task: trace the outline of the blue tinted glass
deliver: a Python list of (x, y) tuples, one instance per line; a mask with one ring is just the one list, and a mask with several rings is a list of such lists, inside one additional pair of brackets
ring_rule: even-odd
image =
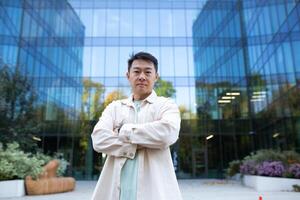
[(162, 77), (167, 76), (174, 76), (174, 55), (173, 48), (171, 47), (161, 47), (161, 58), (160, 70), (160, 74)]
[(119, 60), (118, 62), (119, 56), (119, 48), (117, 47), (108, 47), (106, 48), (105, 57), (105, 76), (107, 77), (114, 76), (118, 76), (119, 72)]
[(82, 9), (80, 12), (80, 19), (85, 26), (85, 36), (92, 36), (93, 34), (93, 18), (90, 16), (93, 16), (94, 11), (91, 9)]
[(175, 68), (175, 76), (188, 76), (188, 62), (187, 51), (186, 47), (176, 47), (174, 48)]
[(277, 49), (276, 54), (277, 61), (276, 59), (277, 63), (276, 61), (277, 67), (277, 69), (279, 73), (283, 73), (285, 72), (284, 68), (285, 68), (283, 57), (282, 45)]
[[(145, 36), (146, 31), (146, 22), (145, 24), (146, 18), (146, 10), (144, 9), (134, 9), (133, 12), (133, 35), (134, 37), (138, 37)], [(152, 27), (147, 27), (147, 28), (151, 28)]]
[(300, 70), (300, 55), (299, 57), (300, 53), (300, 42), (298, 41), (294, 41), (292, 44), (293, 55), (294, 65), (295, 63), (295, 68), (296, 72), (298, 72), (299, 74)]
[(106, 11), (103, 9), (96, 9), (94, 10), (93, 19), (93, 36), (105, 36), (106, 32)]
[(147, 12), (146, 16), (146, 20), (147, 26), (146, 36), (151, 37), (155, 36), (159, 36), (159, 27), (160, 29), (159, 22), (160, 24), (159, 10), (157, 9), (147, 9), (146, 12)]
[[(189, 74), (187, 75), (191, 78), (195, 76), (195, 69), (193, 55), (193, 51), (192, 47), (187, 47), (187, 55), (188, 53), (187, 57), (188, 61), (187, 59), (189, 70), (188, 68)], [(190, 85), (192, 81), (193, 85), (194, 83), (195, 82), (190, 80)]]
[(127, 71), (128, 67), (127, 66), (127, 62), (129, 58), (133, 51), (132, 47), (120, 47), (120, 51), (119, 66), (119, 76), (121, 77), (125, 77), (125, 75)]
[(103, 47), (93, 47), (92, 50), (91, 64), (90, 69), (91, 67), (91, 72), (90, 76), (94, 77), (98, 77), (98, 76), (102, 77), (104, 76), (105, 66), (105, 48)]
[(270, 17), (270, 8), (268, 7), (264, 7), (262, 13), (263, 19), (262, 19), (264, 22), (265, 30), (265, 34), (271, 34), (272, 32), (271, 20), (273, 20)]
[(92, 55), (92, 48), (90, 47), (84, 47), (83, 54), (83, 76), (86, 77), (87, 77), (91, 76), (91, 69), (92, 61), (91, 63)]
[[(186, 36), (186, 22), (185, 11), (183, 10), (179, 10), (173, 10), (172, 14), (173, 22), (173, 36), (177, 37), (179, 36), (184, 37), (182, 36)], [(188, 28), (190, 28), (189, 26)]]
[(285, 69), (287, 73), (294, 73), (294, 68), (293, 64), (292, 53), (290, 43), (284, 43), (283, 46), (283, 50), (285, 62)]
[(133, 19), (133, 10), (127, 9), (121, 9), (120, 12), (120, 37), (127, 36), (129, 37), (133, 35), (135, 21)]
[(272, 74), (276, 74), (277, 72), (277, 68), (276, 70), (277, 66), (277, 63), (275, 59), (275, 55), (272, 55), (269, 60), (270, 62), (270, 73)]
[(107, 31), (106, 36), (113, 37), (119, 36), (120, 26), (119, 27), (120, 19), (119, 10), (117, 9), (107, 9), (106, 21)]
[(159, 17), (160, 36), (163, 37), (171, 37), (172, 35), (173, 28), (172, 25), (172, 11), (170, 10), (162, 9), (160, 10), (159, 11)]
[(286, 12), (285, 5), (281, 4), (278, 4), (276, 7), (277, 11), (278, 23), (281, 25), (284, 21), (286, 18)]

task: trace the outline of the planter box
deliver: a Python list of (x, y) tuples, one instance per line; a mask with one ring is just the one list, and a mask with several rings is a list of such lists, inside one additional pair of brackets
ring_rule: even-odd
[(240, 182), (242, 181), (242, 175), (239, 173), (235, 174), (234, 176), (230, 177), (230, 180), (232, 180)]
[(294, 184), (300, 185), (300, 179), (287, 178), (275, 177), (256, 176), (252, 175), (244, 175), (243, 178), (243, 183), (245, 186), (253, 188), (257, 191), (293, 191), (293, 185), (296, 185)]
[(5, 197), (20, 197), (25, 195), (25, 193), (24, 180), (10, 180), (6, 181), (0, 181), (0, 198)]

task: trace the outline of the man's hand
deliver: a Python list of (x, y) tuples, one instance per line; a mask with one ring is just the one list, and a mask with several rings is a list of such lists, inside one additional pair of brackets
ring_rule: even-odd
[(125, 124), (120, 128), (119, 133), (119, 137), (121, 141), (130, 143), (130, 137), (133, 132), (133, 124), (128, 124), (130, 123), (126, 124)]

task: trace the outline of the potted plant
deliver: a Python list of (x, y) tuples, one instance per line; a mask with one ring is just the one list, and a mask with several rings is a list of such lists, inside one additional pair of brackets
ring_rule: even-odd
[(60, 164), (57, 170), (57, 176), (63, 176), (66, 170), (69, 163), (64, 159), (62, 153), (57, 153), (52, 156), (46, 155), (42, 153), (38, 152), (34, 154), (32, 153), (26, 153), (20, 149), (19, 143), (14, 142), (6, 145), (5, 149), (0, 142), (0, 197), (14, 197), (21, 196), (25, 195), (24, 179), (30, 176), (34, 180), (38, 179), (43, 173), (43, 166), (50, 161), (54, 159), (58, 160)]
[(19, 149), (19, 145), (16, 143), (12, 143), (8, 144), (5, 149), (0, 142), (0, 197), (12, 197), (21, 196), (25, 195), (24, 182), (24, 178), (28, 175), (33, 176), (31, 177), (37, 178), (37, 175), (42, 172), (42, 166), (44, 163), (44, 161), (38, 159), (33, 155), (29, 153), (26, 153)]
[(287, 191), (293, 191), (293, 185), (300, 185), (300, 155), (293, 151), (286, 151), (282, 152), (273, 150), (260, 150), (251, 154), (243, 159), (240, 166), (240, 172), (243, 176), (243, 184), (250, 187), (254, 188), (258, 191), (279, 191), (283, 190)]

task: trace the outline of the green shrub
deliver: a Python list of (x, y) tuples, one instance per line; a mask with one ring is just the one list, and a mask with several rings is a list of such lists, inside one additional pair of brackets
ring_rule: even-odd
[(8, 180), (13, 179), (16, 173), (14, 169), (13, 163), (9, 162), (1, 157), (1, 152), (0, 154), (0, 180)]
[(57, 171), (57, 175), (60, 176), (64, 175), (65, 172), (69, 163), (64, 159), (61, 153), (56, 154), (52, 157), (39, 152), (35, 154), (30, 153), (26, 153), (21, 150), (18, 143), (14, 142), (14, 143), (7, 144), (7, 146), (5, 150), (0, 142), (0, 180), (24, 179), (26, 176), (30, 176), (34, 179), (38, 178), (38, 176), (43, 170), (43, 166), (49, 162), (50, 160), (55, 159), (59, 160), (59, 166)]
[(46, 165), (49, 161), (53, 159), (52, 157), (43, 153), (39, 152), (38, 151), (35, 155), (35, 156), (38, 160), (42, 161), (42, 165)]
[(238, 173), (239, 173), (240, 169), (240, 167), (241, 161), (239, 160), (234, 160), (230, 162), (229, 165), (229, 166), (226, 171), (226, 174), (231, 177)]
[(259, 174), (263, 173), (265, 175), (269, 173), (278, 172), (281, 170), (284, 170), (280, 172), (280, 177), (295, 178), (299, 176), (294, 174), (299, 174), (300, 156), (297, 152), (293, 151), (281, 151), (266, 149), (253, 152), (248, 156), (245, 157), (240, 165), (240, 169), (242, 174)]
[(286, 157), (280, 152), (275, 150), (267, 149), (262, 149), (264, 150), (259, 150), (255, 152), (253, 152), (248, 156), (247, 156), (243, 159), (244, 161), (249, 160), (254, 161), (256, 163), (261, 163), (265, 161), (283, 161), (281, 162), (286, 163), (287, 161)]
[(33, 178), (37, 178), (38, 174), (42, 173), (42, 166), (43, 162), (35, 157), (31, 154), (29, 153), (25, 153), (21, 150), (19, 149), (19, 145), (16, 143), (10, 143), (5, 150), (1, 148), (0, 151), (0, 180), (21, 179), (23, 179), (28, 175), (32, 176)]
[(64, 158), (62, 153), (55, 153), (52, 158), (51, 156), (41, 153), (42, 152), (38, 152), (35, 156), (37, 158), (42, 161), (43, 161), (43, 165), (47, 164), (49, 161), (55, 159), (59, 161), (59, 166), (57, 170), (57, 176), (63, 176), (65, 173), (67, 169), (68, 164), (69, 166), (69, 162), (67, 162)]
[(294, 151), (283, 151), (282, 153), (286, 160), (286, 164), (291, 164), (300, 163), (300, 154)]
[(64, 158), (62, 153), (56, 153), (54, 156), (54, 158), (58, 160), (59, 162), (59, 166), (57, 170), (57, 176), (63, 176), (65, 173), (67, 169), (68, 164), (69, 166), (69, 162), (67, 162)]

